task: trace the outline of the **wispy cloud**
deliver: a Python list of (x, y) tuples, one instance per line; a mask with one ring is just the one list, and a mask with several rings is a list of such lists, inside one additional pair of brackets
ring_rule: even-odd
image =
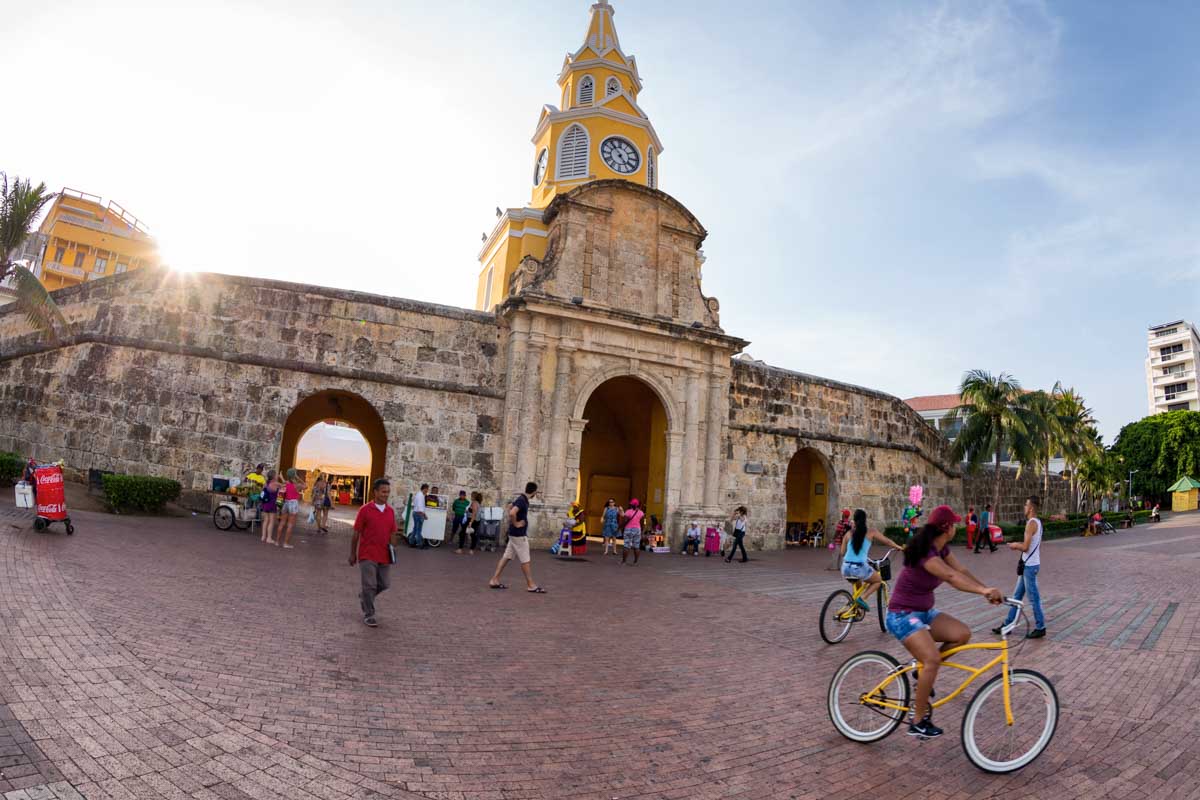
[(911, 7), (893, 17), (886, 27), (833, 57), (829, 72), (812, 86), (817, 92), (807, 97), (814, 114), (795, 127), (800, 135), (788, 142), (792, 158), (800, 160), (857, 144), (857, 138), (896, 134), (897, 125), (927, 130), (969, 129), (1031, 105), (1052, 92), (1050, 74), (1058, 49), (1062, 27), (1041, 2), (995, 0), (981, 4), (941, 3), (928, 8)]

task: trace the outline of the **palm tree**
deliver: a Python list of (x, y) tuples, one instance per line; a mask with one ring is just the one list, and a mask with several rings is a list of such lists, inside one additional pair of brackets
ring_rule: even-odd
[(1077, 467), (1079, 485), (1092, 504), (1097, 503), (1099, 499), (1113, 491), (1113, 487), (1120, 481), (1120, 475), (1115, 459), (1110, 451), (1105, 450), (1099, 446), (1099, 436), (1097, 436), (1095, 450), (1082, 458)]
[[(1066, 437), (1066, 433), (1058, 402), (1057, 394), (1061, 387), (1057, 383), (1050, 394), (1040, 390), (1024, 394), (1020, 399), (1020, 406), (1026, 413), (1030, 451), (1031, 465), (1041, 469), (1043, 474), (1043, 497), (1049, 497), (1050, 462)], [(1027, 465), (1022, 462), (1021, 469)]]
[(1079, 495), (1080, 485), (1078, 473), (1080, 465), (1085, 458), (1097, 456), (1102, 449), (1096, 429), (1096, 422), (1092, 409), (1087, 407), (1083, 397), (1073, 387), (1064, 389), (1058, 382), (1053, 391), (1058, 409), (1058, 416), (1062, 430), (1062, 436), (1057, 448), (1063, 455), (1071, 475), (1072, 508), (1079, 511)]
[(966, 416), (962, 428), (954, 443), (953, 452), (956, 459), (966, 458), (972, 470), (989, 457), (994, 457), (994, 488), (993, 507), (998, 515), (1000, 507), (1001, 474), (1000, 469), (1003, 451), (1007, 448), (1020, 463), (1033, 463), (1033, 444), (1029, 437), (1030, 428), (1029, 415), (1021, 403), (1022, 392), (1019, 382), (1006, 372), (995, 376), (985, 370), (971, 370), (964, 375), (960, 387), (960, 404), (946, 416), (948, 420), (955, 420), (961, 415)]
[(44, 182), (33, 188), (31, 182), (17, 178), (10, 184), (7, 174), (0, 172), (0, 283), (9, 282), (15, 290), (17, 307), (25, 314), (31, 325), (49, 336), (57, 337), (57, 326), (67, 327), (65, 318), (48, 292), (35, 275), (25, 265), (16, 263), (15, 257), (44, 206), (54, 197), (47, 193)]

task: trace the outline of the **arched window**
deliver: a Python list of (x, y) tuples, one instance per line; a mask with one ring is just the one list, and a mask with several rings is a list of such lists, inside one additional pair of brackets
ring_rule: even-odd
[(589, 106), (593, 104), (594, 100), (594, 79), (590, 76), (584, 76), (580, 81), (578, 93), (578, 105)]
[(582, 125), (573, 124), (565, 131), (560, 140), (556, 168), (556, 180), (563, 180), (585, 178), (589, 175), (589, 149), (590, 141), (587, 131)]
[(621, 85), (617, 78), (613, 77), (610, 77), (607, 82), (606, 91), (606, 97), (621, 93)]
[(646, 171), (647, 181), (648, 188), (657, 188), (657, 174), (655, 153), (653, 147), (649, 147), (647, 153)]

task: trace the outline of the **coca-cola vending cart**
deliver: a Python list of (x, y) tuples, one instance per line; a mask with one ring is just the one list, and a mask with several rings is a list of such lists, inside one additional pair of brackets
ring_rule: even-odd
[(68, 514), (65, 499), (64, 482), (61, 466), (57, 464), (36, 465), (34, 472), (34, 481), (36, 510), (35, 529), (39, 531), (45, 530), (54, 522), (64, 522), (67, 535), (73, 535), (74, 527)]

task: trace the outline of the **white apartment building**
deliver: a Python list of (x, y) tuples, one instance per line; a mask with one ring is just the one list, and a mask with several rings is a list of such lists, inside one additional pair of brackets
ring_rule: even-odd
[(1146, 376), (1149, 411), (1151, 415), (1177, 410), (1200, 410), (1200, 395), (1197, 390), (1197, 354), (1200, 349), (1200, 338), (1195, 327), (1189, 322), (1179, 320), (1154, 326), (1149, 329), (1147, 340), (1148, 353), (1146, 363)]

